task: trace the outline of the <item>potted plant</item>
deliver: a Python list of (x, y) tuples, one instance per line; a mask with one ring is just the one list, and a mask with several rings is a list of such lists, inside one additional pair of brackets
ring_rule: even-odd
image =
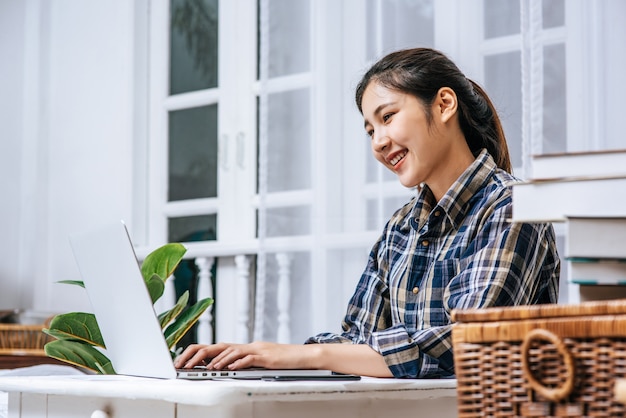
[[(46, 355), (64, 362), (87, 369), (100, 374), (115, 374), (115, 370), (106, 354), (106, 347), (94, 314), (83, 312), (72, 312), (56, 315), (50, 322), (49, 327), (42, 331), (56, 339), (44, 345)], [(141, 266), (141, 272), (153, 304), (163, 295), (166, 281), (173, 273), (187, 251), (181, 243), (170, 243), (157, 248), (146, 257)], [(209, 306), (213, 303), (213, 299), (207, 298), (200, 300), (192, 306), (188, 307), (189, 291), (185, 291), (179, 298), (174, 307), (162, 313), (158, 317), (169, 349), (173, 357), (177, 354), (175, 350), (177, 342), (187, 333)], [(64, 283), (84, 287), (84, 283), (80, 281), (60, 281)]]

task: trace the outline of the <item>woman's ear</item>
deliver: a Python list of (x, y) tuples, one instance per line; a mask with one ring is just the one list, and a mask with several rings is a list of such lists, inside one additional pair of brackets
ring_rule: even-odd
[(456, 114), (458, 102), (457, 101), (457, 97), (455, 93), (451, 88), (447, 87), (441, 87), (437, 93), (437, 96), (435, 101), (436, 109), (441, 117), (441, 122), (445, 123)]

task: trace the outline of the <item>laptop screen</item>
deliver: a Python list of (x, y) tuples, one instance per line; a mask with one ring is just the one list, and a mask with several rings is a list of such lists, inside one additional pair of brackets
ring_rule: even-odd
[(139, 264), (124, 222), (119, 222), (90, 231), (70, 236), (70, 243), (92, 307), (106, 345), (106, 353), (118, 374), (163, 378), (172, 378), (176, 376), (170, 352), (167, 346), (141, 273)]

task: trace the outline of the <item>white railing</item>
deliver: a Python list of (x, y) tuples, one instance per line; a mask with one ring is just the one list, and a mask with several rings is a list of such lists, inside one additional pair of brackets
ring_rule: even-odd
[[(193, 260), (198, 269), (197, 299), (216, 296), (212, 284), (216, 280), (211, 276), (213, 267), (221, 258), (234, 260), (234, 276), (236, 294), (227, 310), (229, 317), (227, 324), (234, 324), (237, 342), (248, 342), (253, 334), (251, 318), (254, 314), (254, 298), (250, 297), (254, 284), (253, 271), (255, 266), (252, 265), (258, 252), (258, 241), (253, 240), (231, 244), (213, 241), (183, 243), (187, 249), (185, 260)], [(276, 338), (278, 342), (291, 343), (291, 316), (290, 309), (292, 274), (292, 253), (302, 251), (311, 251), (313, 246), (311, 237), (283, 237), (279, 238), (268, 238), (264, 243), (264, 251), (275, 258), (277, 269), (277, 323)], [(367, 232), (358, 234), (338, 234), (326, 239), (324, 247), (328, 249), (361, 248), (366, 243), (374, 242), (375, 233)], [(213, 322), (215, 315), (214, 305), (200, 317), (197, 329), (197, 339), (199, 343), (209, 344), (213, 342)], [(161, 310), (169, 308), (176, 302), (175, 285), (176, 277), (166, 282), (166, 290), (163, 298), (157, 302)], [(136, 251), (139, 258), (143, 259), (151, 249), (139, 247)], [(217, 277), (218, 282), (222, 283), (223, 277)], [(229, 303), (221, 300), (215, 303)]]
[[(197, 299), (200, 300), (206, 298), (214, 298), (214, 293), (212, 283), (211, 270), (214, 264), (215, 260), (213, 257), (199, 257), (195, 259), (195, 263), (199, 270), (198, 273)], [(213, 342), (212, 315), (213, 310), (209, 307), (199, 319), (198, 324), (197, 340), (199, 343), (208, 344)]]
[[(234, 322), (237, 328), (236, 335), (243, 336), (242, 340), (251, 334), (250, 318), (254, 308), (250, 303), (248, 296), (250, 292), (250, 266), (253, 255), (238, 254), (234, 258), (236, 269), (238, 296), (236, 304), (231, 311), (236, 317)], [(291, 298), (290, 289), (290, 255), (284, 252), (274, 254), (279, 267), (278, 278), (278, 326), (277, 333), (279, 342), (290, 342), (290, 323), (289, 302)], [(193, 260), (198, 269), (197, 300), (215, 297), (213, 286), (214, 279), (211, 275), (213, 266), (216, 261), (216, 257), (200, 256)], [(199, 319), (197, 330), (197, 343), (208, 344), (213, 343), (213, 317), (214, 313), (211, 306)], [(165, 302), (172, 305), (176, 302), (175, 287), (176, 276), (167, 281), (167, 293), (164, 298)]]

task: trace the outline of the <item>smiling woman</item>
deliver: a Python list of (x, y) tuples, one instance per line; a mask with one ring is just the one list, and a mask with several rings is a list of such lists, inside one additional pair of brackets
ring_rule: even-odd
[(397, 175), (403, 186), (417, 187), (417, 195), (392, 216), (371, 251), (369, 260), (348, 306), (340, 334), (325, 333), (309, 338), (305, 346), (267, 343), (192, 345), (177, 360), (177, 367), (192, 367), (207, 362), (210, 369), (235, 369), (252, 366), (275, 368), (322, 368), (344, 373), (383, 377), (438, 377), (454, 375), (451, 335), (453, 309), (552, 303), (557, 301), (560, 266), (552, 226), (548, 224), (511, 224), (511, 183), (516, 180), (509, 172), (511, 168), (506, 142), (499, 119), (490, 100), (477, 84), (467, 79), (445, 55), (433, 49), (417, 48), (391, 53), (372, 66), (357, 87), (356, 98), (376, 159)]

